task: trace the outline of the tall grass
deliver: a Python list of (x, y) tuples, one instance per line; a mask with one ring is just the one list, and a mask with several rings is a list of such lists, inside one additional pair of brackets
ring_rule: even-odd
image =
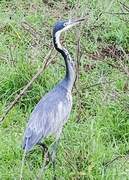
[[(120, 180), (129, 179), (129, 164), (128, 160), (129, 140), (129, 113), (128, 109), (129, 105), (129, 99), (128, 92), (129, 90), (128, 77), (121, 64), (128, 67), (128, 54), (129, 50), (128, 45), (129, 29), (127, 19), (127, 15), (108, 14), (107, 12), (121, 12), (121, 4), (117, 1), (107, 1), (96, 0), (92, 1), (84, 0), (79, 2), (75, 0), (59, 1), (43, 1), (37, 0), (29, 1), (8, 1), (2, 0), (0, 3), (0, 21), (2, 22), (0, 26), (0, 76), (0, 114), (2, 114), (6, 108), (19, 92), (30, 80), (42, 63), (43, 58), (48, 51), (51, 40), (51, 30), (54, 22), (61, 18), (69, 19), (69, 17), (84, 16), (89, 12), (89, 19), (82, 28), (81, 33), (80, 46), (82, 55), (80, 60), (79, 75), (79, 80), (76, 86), (73, 90), (73, 109), (69, 120), (64, 129), (58, 151), (57, 160), (56, 172), (58, 179), (72, 179), (111, 180), (109, 179)], [(9, 113), (0, 128), (0, 179), (19, 179), (21, 161), (23, 153), (21, 146), (23, 133), (28, 117), (36, 104), (44, 94), (50, 90), (64, 75), (63, 59), (58, 54), (57, 61), (49, 66), (41, 76), (37, 79), (26, 93)], [(35, 147), (33, 151), (27, 155), (23, 176), (24, 179), (34, 179), (42, 163), (42, 158), (40, 148)], [(64, 35), (65, 45), (70, 51), (76, 61), (77, 35), (80, 30), (79, 26)], [(21, 24), (26, 21), (36, 30), (35, 35), (25, 30)], [(52, 175), (52, 168), (49, 167), (45, 174), (45, 179), (51, 179)], [(52, 139), (47, 139), (49, 145)], [(128, 1), (123, 1), (128, 5)]]

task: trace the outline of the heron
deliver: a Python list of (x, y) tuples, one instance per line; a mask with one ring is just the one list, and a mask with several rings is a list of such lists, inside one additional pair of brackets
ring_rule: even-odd
[(42, 144), (43, 147), (46, 147), (44, 143), (42, 143), (48, 136), (54, 135), (55, 139), (55, 140), (51, 145), (50, 152), (51, 158), (54, 162), (55, 157), (57, 148), (61, 135), (62, 130), (64, 125), (67, 121), (69, 117), (72, 107), (72, 90), (74, 83), (76, 74), (75, 71), (75, 63), (67, 49), (63, 47), (60, 41), (60, 37), (61, 33), (76, 25), (85, 20), (85, 18), (81, 18), (79, 19), (73, 20), (73, 19), (61, 21), (61, 20), (56, 22), (53, 28), (53, 43), (56, 50), (61, 54), (63, 58), (65, 63), (66, 71), (64, 78), (49, 92), (44, 96), (41, 99), (35, 107), (31, 114), (31, 115), (24, 133), (23, 144), (23, 149), (27, 152), (31, 151), (35, 145), (40, 145)]

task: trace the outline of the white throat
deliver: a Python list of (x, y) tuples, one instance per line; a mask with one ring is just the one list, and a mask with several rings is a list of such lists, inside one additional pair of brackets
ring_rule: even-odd
[[(74, 25), (70, 24), (68, 25), (62, 29), (56, 32), (55, 35), (55, 41), (57, 45), (58, 48), (62, 50), (63, 48), (60, 42), (60, 36), (62, 32), (66, 31)], [(69, 22), (70, 22), (70, 21), (69, 20)]]
[(61, 30), (55, 33), (55, 43), (56, 43), (58, 48), (62, 50), (62, 46), (60, 42), (60, 37), (62, 30)]

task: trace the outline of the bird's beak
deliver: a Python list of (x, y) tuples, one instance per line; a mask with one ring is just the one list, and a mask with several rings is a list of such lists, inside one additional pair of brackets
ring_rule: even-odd
[(72, 20), (71, 19), (71, 23), (74, 24), (79, 23), (85, 20), (85, 18), (78, 18), (80, 19)]
[(67, 30), (72, 27), (78, 24), (86, 19), (87, 18), (82, 18), (74, 20), (72, 19), (66, 22), (66, 25), (64, 29), (63, 28), (64, 31)]
[(69, 25), (72, 26), (76, 25), (85, 20), (85, 18), (81, 18), (74, 20), (70, 20), (68, 24), (69, 27)]

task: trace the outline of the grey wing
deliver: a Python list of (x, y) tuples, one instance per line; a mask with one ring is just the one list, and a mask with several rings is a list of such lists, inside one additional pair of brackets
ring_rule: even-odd
[(64, 91), (62, 89), (60, 93), (58, 90), (54, 90), (56, 91), (53, 91), (43, 98), (42, 98), (33, 111), (27, 126), (24, 137), (23, 148), (27, 151), (31, 150), (35, 144), (36, 144), (43, 138), (44, 138), (49, 135), (58, 133), (68, 118), (69, 114), (70, 113), (72, 104), (71, 103), (70, 95), (69, 95)]
[(43, 126), (44, 128), (43, 122), (45, 125), (45, 115), (42, 115), (40, 111), (38, 112), (39, 111), (35, 112), (36, 111), (32, 112), (32, 114), (27, 125), (27, 127), (24, 134), (23, 148), (27, 150), (25, 151), (27, 151), (31, 150), (36, 143), (40, 141), (40, 140), (43, 136)]

